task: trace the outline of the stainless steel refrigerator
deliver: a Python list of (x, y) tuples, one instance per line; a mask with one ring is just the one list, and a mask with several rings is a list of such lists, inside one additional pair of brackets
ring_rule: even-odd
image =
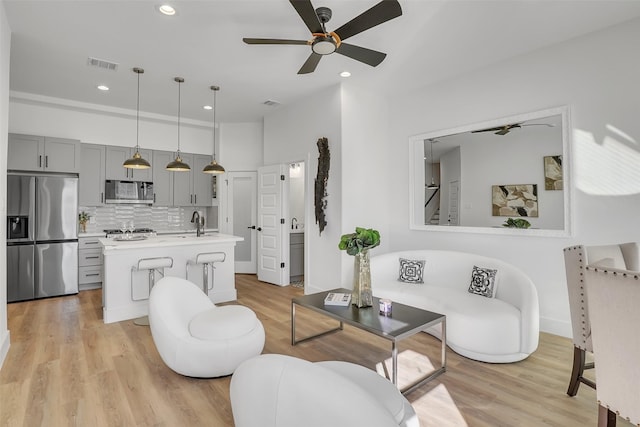
[(78, 292), (78, 247), (77, 232), (78, 180), (76, 176), (10, 174), (7, 178), (7, 302), (13, 302), (76, 293)]

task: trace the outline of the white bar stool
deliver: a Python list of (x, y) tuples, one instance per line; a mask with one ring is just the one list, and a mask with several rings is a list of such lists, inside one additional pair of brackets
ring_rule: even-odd
[(207, 253), (201, 253), (197, 254), (195, 261), (191, 260), (187, 261), (186, 277), (184, 277), (188, 280), (189, 265), (203, 265), (203, 280), (202, 289), (205, 294), (208, 295), (210, 289), (213, 289), (214, 283), (214, 275), (212, 278), (212, 283), (210, 288), (208, 285), (208, 276), (209, 266), (211, 266), (212, 271), (212, 275), (214, 274), (215, 270), (215, 263), (220, 262), (225, 262), (226, 258), (226, 252), (209, 252)]
[[(134, 295), (134, 282), (133, 278), (135, 272), (140, 271), (148, 270), (148, 279), (149, 295), (155, 283), (155, 272), (159, 273), (164, 278), (164, 268), (171, 268), (173, 265), (173, 258), (169, 257), (157, 257), (155, 258), (147, 258), (139, 259), (137, 265), (132, 266), (131, 271), (131, 300), (136, 301), (147, 299), (149, 298), (136, 298)], [(134, 320), (134, 324), (142, 326), (149, 326), (148, 315)]]

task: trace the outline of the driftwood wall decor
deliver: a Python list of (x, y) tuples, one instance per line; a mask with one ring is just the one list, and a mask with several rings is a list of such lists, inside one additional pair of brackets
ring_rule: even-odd
[(327, 224), (325, 213), (327, 202), (326, 198), (327, 194), (326, 190), (329, 173), (330, 163), (330, 153), (327, 138), (322, 138), (318, 139), (317, 144), (319, 152), (317, 172), (314, 187), (314, 198), (316, 223), (318, 223), (320, 235)]

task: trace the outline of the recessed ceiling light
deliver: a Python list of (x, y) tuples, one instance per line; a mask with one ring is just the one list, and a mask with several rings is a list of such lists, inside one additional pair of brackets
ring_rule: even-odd
[(203, 109), (208, 110), (212, 110), (213, 108), (213, 107), (209, 105), (205, 105), (204, 104)]
[(340, 73), (340, 76), (343, 77), (350, 77), (351, 75), (351, 73), (347, 71), (344, 71)]
[(109, 87), (105, 85), (98, 85), (97, 88), (98, 89), (101, 91), (108, 91), (109, 89)]
[(162, 14), (170, 16), (175, 15), (176, 11), (172, 6), (165, 4), (160, 6), (159, 5), (158, 9)]

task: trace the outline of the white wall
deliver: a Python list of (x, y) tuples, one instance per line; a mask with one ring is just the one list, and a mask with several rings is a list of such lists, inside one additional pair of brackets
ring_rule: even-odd
[(219, 140), (220, 147), (217, 152), (217, 161), (228, 171), (256, 171), (262, 164), (263, 158), (263, 123), (220, 123)]
[[(87, 143), (134, 147), (136, 143), (136, 111), (109, 108), (94, 104), (72, 103), (62, 99), (32, 96), (20, 93), (12, 93), (9, 106), (9, 132), (46, 136), (77, 139)], [(178, 128), (175, 117), (152, 115), (140, 112), (139, 144), (141, 148), (173, 151), (177, 149)], [(211, 131), (212, 127), (210, 123), (181, 119), (180, 130), (180, 149), (184, 152), (203, 154), (211, 154), (213, 137)]]
[[(307, 198), (304, 221), (305, 225), (305, 292), (309, 293), (339, 287), (341, 279), (341, 255), (337, 247), (342, 230), (341, 199), (342, 201), (341, 140), (341, 93), (338, 85), (326, 89), (308, 98), (291, 105), (281, 106), (264, 118), (264, 165), (289, 163), (306, 158), (306, 188)], [(328, 139), (331, 158), (327, 190), (326, 227), (321, 235), (315, 220), (313, 197), (313, 183), (317, 173), (318, 157), (317, 140), (323, 137)]]
[[(375, 91), (346, 83), (342, 87), (342, 186), (342, 234), (354, 232), (356, 226), (379, 230), (381, 237), (381, 246), (372, 250), (372, 255), (388, 251), (390, 239), (390, 223), (396, 221), (396, 212), (385, 197), (390, 188), (388, 176), (392, 165), (382, 148), (389, 142), (389, 112), (388, 101)], [(353, 258), (342, 251), (343, 273), (343, 284), (350, 288), (353, 281)], [(337, 247), (338, 240), (334, 243)]]
[[(571, 336), (562, 247), (574, 244), (596, 244), (640, 240), (640, 228), (635, 226), (640, 205), (640, 175), (638, 171), (640, 132), (638, 113), (640, 57), (636, 54), (640, 37), (640, 20), (635, 20), (616, 27), (522, 56), (437, 85), (394, 97), (391, 102), (391, 133), (386, 152), (390, 164), (398, 165), (396, 172), (389, 175), (393, 187), (387, 194), (388, 204), (396, 213), (391, 228), (391, 249), (418, 248), (433, 248), (463, 250), (498, 257), (519, 266), (533, 279), (539, 291), (542, 330)], [(408, 157), (408, 136), (470, 124), (563, 105), (569, 105), (573, 125), (571, 156), (574, 236), (570, 238), (523, 237), (409, 230), (408, 177), (405, 167)]]
[[(3, 222), (6, 217), (6, 186), (8, 115), (10, 50), (11, 32), (7, 19), (3, 2), (0, 6), (0, 154), (0, 198), (0, 217)], [(0, 367), (2, 366), (10, 346), (10, 336), (7, 323), (7, 303), (6, 264), (6, 231), (4, 225), (0, 230)]]

